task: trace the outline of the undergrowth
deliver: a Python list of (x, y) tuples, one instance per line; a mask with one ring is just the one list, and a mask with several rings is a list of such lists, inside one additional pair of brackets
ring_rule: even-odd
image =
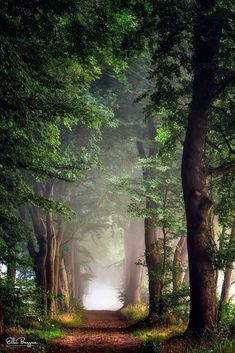
[(122, 309), (121, 311), (124, 316), (130, 325), (134, 324), (146, 318), (148, 314), (148, 309), (147, 305), (143, 304), (137, 304), (133, 305), (130, 305)]

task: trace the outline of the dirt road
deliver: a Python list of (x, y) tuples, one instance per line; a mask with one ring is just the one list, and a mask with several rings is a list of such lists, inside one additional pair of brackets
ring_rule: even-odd
[(56, 340), (47, 351), (47, 353), (91, 353), (140, 353), (140, 342), (136, 339), (126, 330), (127, 324), (119, 312), (111, 311), (87, 311), (85, 317), (84, 323), (81, 327), (67, 330), (69, 334)]

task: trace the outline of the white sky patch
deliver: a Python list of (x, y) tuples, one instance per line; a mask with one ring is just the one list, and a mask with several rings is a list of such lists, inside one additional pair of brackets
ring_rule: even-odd
[(89, 286), (88, 289), (88, 294), (85, 296), (84, 301), (84, 305), (86, 309), (91, 310), (116, 310), (121, 308), (122, 304), (119, 300), (118, 297), (118, 290), (110, 285), (99, 281), (92, 281)]

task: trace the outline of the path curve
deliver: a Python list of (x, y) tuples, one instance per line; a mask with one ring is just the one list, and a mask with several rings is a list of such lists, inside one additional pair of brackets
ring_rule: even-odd
[(47, 353), (59, 353), (57, 352), (66, 353), (140, 353), (140, 342), (127, 331), (127, 324), (119, 311), (107, 311), (99, 310), (95, 311), (91, 311), (86, 311), (84, 324), (78, 328), (68, 329), (68, 335), (58, 339), (47, 349)]

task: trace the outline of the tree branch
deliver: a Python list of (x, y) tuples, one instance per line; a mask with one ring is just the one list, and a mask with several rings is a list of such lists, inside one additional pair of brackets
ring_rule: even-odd
[(231, 171), (235, 171), (235, 160), (223, 164), (217, 167), (213, 168), (208, 168), (207, 173), (208, 176), (217, 177), (221, 177), (225, 175), (226, 174)]
[(217, 98), (218, 95), (222, 92), (223, 92), (224, 89), (231, 84), (235, 83), (235, 75), (232, 75), (232, 76), (225, 78), (221, 83), (217, 85), (217, 89), (216, 90), (211, 96), (211, 98), (212, 100)]

